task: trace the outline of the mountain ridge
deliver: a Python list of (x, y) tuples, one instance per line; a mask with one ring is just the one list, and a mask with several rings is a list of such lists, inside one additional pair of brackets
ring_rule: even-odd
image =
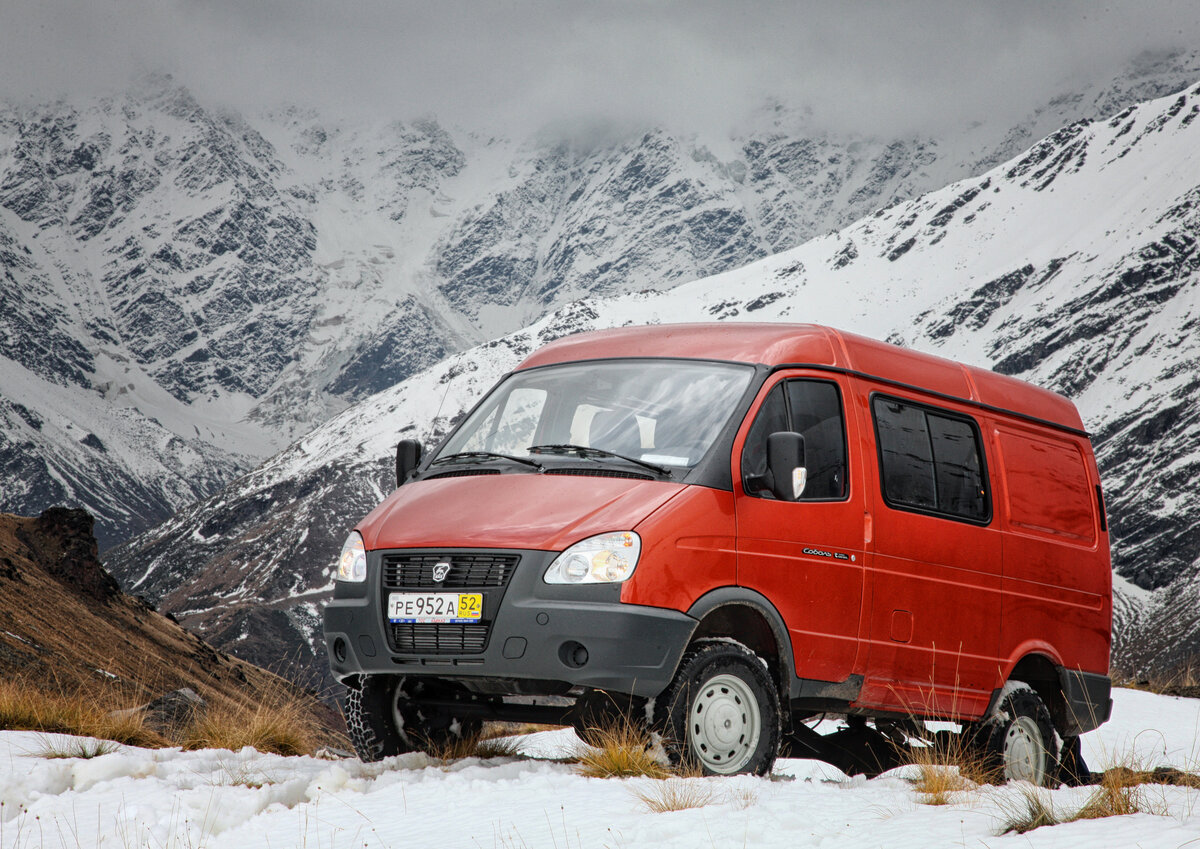
[(0, 105), (0, 334), (0, 508), (32, 513), (57, 502), (92, 508), (105, 549), (201, 498), (349, 405), (469, 346), (516, 329), (579, 298), (667, 287), (734, 268), (848, 224), (866, 214), (968, 175), (1028, 135), (1035, 137), (1099, 108), (1200, 75), (1200, 54), (1159, 55), (1106, 79), (1082, 82), (1064, 97), (1040, 106), (1016, 127), (980, 126), (944, 137), (848, 135), (816, 127), (803, 111), (768, 103), (730, 139), (652, 129), (582, 143), (534, 133), (524, 138), (440, 125), (435, 119), (342, 123), (296, 106), (246, 116), (206, 104), (167, 77), (149, 78), (130, 91), (97, 102)]

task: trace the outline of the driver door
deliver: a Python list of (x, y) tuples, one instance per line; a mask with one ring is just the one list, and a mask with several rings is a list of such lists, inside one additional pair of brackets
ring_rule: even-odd
[[(764, 387), (735, 444), (735, 488), (738, 549), (737, 570), (739, 585), (759, 592), (772, 602), (783, 618), (789, 632), (798, 677), (841, 683), (856, 671), (859, 656), (864, 586), (864, 505), (860, 471), (851, 468), (850, 446), (860, 444), (856, 418), (845, 414), (844, 389), (835, 378), (786, 374)], [(767, 436), (777, 431), (793, 431), (804, 436), (807, 483), (798, 501), (779, 501), (765, 484)]]

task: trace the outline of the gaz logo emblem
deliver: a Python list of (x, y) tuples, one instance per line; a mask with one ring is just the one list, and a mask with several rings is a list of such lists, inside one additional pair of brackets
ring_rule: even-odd
[(434, 565), (432, 576), (434, 582), (439, 583), (445, 580), (451, 569), (451, 563), (443, 561)]

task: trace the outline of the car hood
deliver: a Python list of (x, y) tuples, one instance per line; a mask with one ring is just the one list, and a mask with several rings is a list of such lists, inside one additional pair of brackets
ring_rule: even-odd
[(609, 531), (630, 530), (686, 487), (679, 483), (581, 475), (529, 474), (468, 475), (407, 483), (395, 491), (358, 525), (367, 549), (430, 547), (471, 547), (561, 550), (584, 538)]

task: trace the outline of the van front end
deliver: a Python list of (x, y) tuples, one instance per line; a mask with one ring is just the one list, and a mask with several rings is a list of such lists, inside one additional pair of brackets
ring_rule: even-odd
[(365, 551), (365, 579), (360, 582), (336, 581), (335, 595), (324, 612), (324, 633), (332, 671), (340, 682), (378, 675), (438, 678), (480, 705), (487, 703), (487, 718), (521, 720), (544, 718), (523, 699), (506, 706), (504, 696), (563, 696), (593, 689), (649, 698), (666, 688), (697, 622), (675, 610), (621, 603), (621, 583), (547, 583), (546, 574), (565, 552), (524, 549), (444, 548), (406, 548)]

